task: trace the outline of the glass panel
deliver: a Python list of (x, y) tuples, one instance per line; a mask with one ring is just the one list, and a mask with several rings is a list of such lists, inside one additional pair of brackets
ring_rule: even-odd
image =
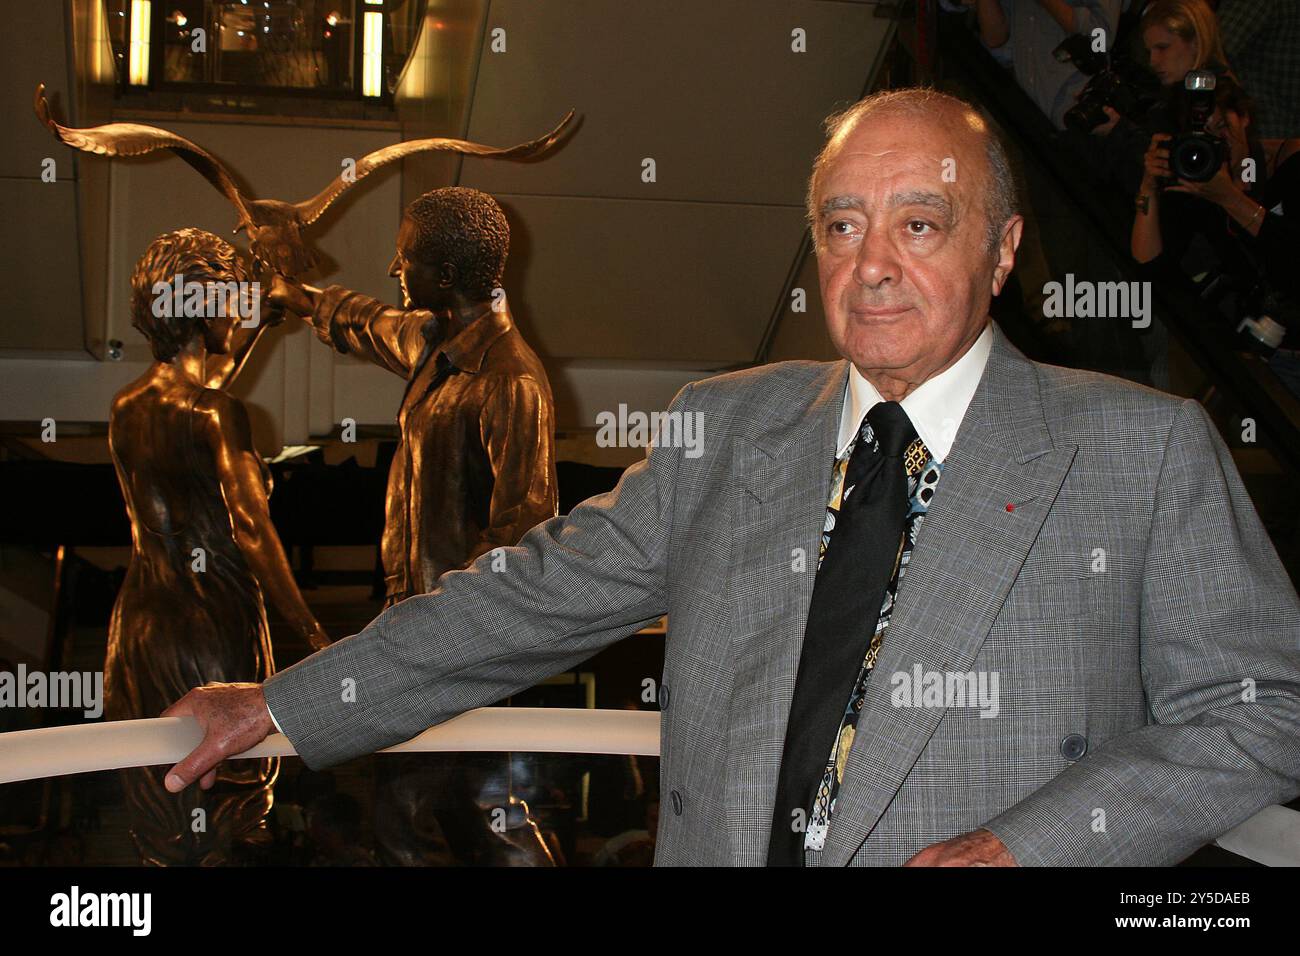
[[(156, 0), (155, 41), (163, 44), (162, 80), (168, 83), (227, 84), (258, 88), (306, 89), (350, 93), (354, 87), (354, 0)], [(116, 52), (127, 53), (130, 4), (119, 0), (109, 0), (106, 4)], [(205, 33), (200, 42), (198, 29)]]
[(205, 82), (205, 56), (196, 52), (193, 48), (197, 35), (194, 30), (200, 29), (207, 30), (205, 3), (201, 0), (157, 0), (164, 11), (164, 20), (160, 27), (160, 36), (164, 50), (163, 79), (167, 82)]
[[(253, 824), (237, 835), (232, 832), (194, 833), (194, 807), (160, 815), (171, 822), (151, 834), (134, 832), (124, 793), (124, 782), (145, 771), (110, 771), (0, 785), (0, 865), (138, 865), (141, 845), (177, 854), (197, 853), (210, 865), (354, 866), (393, 865), (464, 866), (650, 866), (658, 818), (658, 758), (640, 756), (536, 753), (423, 753), (372, 755), (318, 773), (295, 758), (281, 759), (274, 779), (272, 807), (263, 820), (257, 799), (245, 801), (258, 809), (238, 812)], [(249, 792), (236, 781), (221, 779), (212, 791), (191, 794), (207, 821), (231, 820), (230, 808)], [(235, 761), (230, 775), (252, 775), (260, 761)]]

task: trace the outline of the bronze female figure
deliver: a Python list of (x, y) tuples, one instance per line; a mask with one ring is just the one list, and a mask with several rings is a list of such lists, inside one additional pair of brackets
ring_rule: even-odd
[[(269, 515), (270, 474), (254, 447), (245, 406), (222, 389), (232, 381), (267, 323), (244, 329), (237, 295), (216, 295), (220, 288), (248, 293), (253, 286), (234, 248), (216, 236), (198, 229), (184, 229), (155, 238), (132, 273), (132, 324), (149, 339), (156, 360), (143, 375), (115, 395), (109, 425), (110, 448), (132, 528), (131, 561), (111, 617), (106, 668), (107, 719), (155, 717), (194, 686), (213, 681), (261, 681), (274, 671), (263, 594), (314, 648), (329, 642), (301, 595)], [(164, 766), (123, 771), (132, 834), (144, 862), (157, 865), (225, 863), (266, 842), (265, 816), (270, 811), (277, 760), (240, 761), (221, 771), (212, 789), (171, 794), (163, 787)], [(202, 308), (185, 307), (171, 288), (203, 289)]]

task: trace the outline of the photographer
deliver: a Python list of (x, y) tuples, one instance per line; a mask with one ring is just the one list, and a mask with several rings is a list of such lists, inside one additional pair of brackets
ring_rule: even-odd
[(1064, 38), (1077, 34), (1091, 36), (1100, 29), (1108, 39), (1114, 36), (1121, 9), (1121, 0), (975, 0), (980, 39), (990, 51), (1008, 50), (1017, 82), (1059, 130), (1065, 127), (1064, 115), (1088, 79), (1072, 62), (1058, 60), (1052, 53)]
[(1260, 141), (1254, 134), (1254, 108), (1239, 83), (1220, 76), (1213, 91), (1213, 110), (1204, 124), (1204, 133), (1222, 140), (1223, 160), (1211, 177), (1201, 183), (1177, 175), (1170, 148), (1175, 139), (1165, 132), (1152, 135), (1144, 160), (1144, 175), (1136, 196), (1136, 212), (1131, 237), (1131, 254), (1153, 278), (1190, 281), (1200, 296), (1212, 300), (1234, 325), (1267, 297), (1271, 316), (1286, 326), (1300, 300), (1296, 263), (1300, 240), (1300, 140)]
[[(1159, 84), (1156, 96), (1139, 111), (1123, 114), (1109, 104), (1102, 107), (1107, 120), (1091, 129), (1092, 134), (1103, 137), (1106, 173), (1128, 194), (1137, 189), (1143, 174), (1143, 154), (1153, 132), (1172, 132), (1176, 127), (1174, 118), (1183, 107), (1183, 84), (1187, 73), (1193, 70), (1209, 70), (1221, 76), (1229, 74), (1228, 64), (1215, 14), (1203, 0), (1156, 0), (1143, 10), (1138, 27), (1146, 63), (1136, 69), (1147, 74)], [(1136, 54), (1129, 61), (1138, 61)]]
[(1203, 0), (1157, 0), (1145, 9), (1140, 23), (1142, 42), (1147, 55), (1149, 68), (1167, 92), (1181, 91), (1186, 74), (1192, 70), (1207, 69), (1220, 73), (1227, 71), (1228, 63), (1222, 43), (1219, 26), (1215, 14)]

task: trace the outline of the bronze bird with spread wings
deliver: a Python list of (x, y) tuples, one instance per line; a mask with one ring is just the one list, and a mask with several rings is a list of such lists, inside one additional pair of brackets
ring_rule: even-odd
[(167, 148), (193, 167), (234, 205), (239, 219), (235, 231), (246, 230), (254, 258), (286, 277), (298, 276), (316, 265), (316, 255), (302, 242), (302, 231), (317, 220), (343, 192), (377, 168), (423, 151), (449, 151), (463, 154), (514, 160), (532, 159), (548, 152), (575, 115), (571, 109), (554, 129), (539, 138), (512, 147), (498, 148), (458, 139), (430, 138), (400, 142), (367, 154), (312, 198), (297, 203), (247, 198), (239, 189), (223, 163), (190, 140), (157, 127), (132, 123), (112, 123), (85, 129), (63, 127), (52, 118), (42, 83), (36, 89), (34, 106), (37, 117), (64, 144), (83, 151), (111, 157), (135, 157)]

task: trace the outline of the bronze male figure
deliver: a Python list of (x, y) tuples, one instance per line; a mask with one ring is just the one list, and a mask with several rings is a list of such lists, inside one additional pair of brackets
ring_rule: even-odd
[[(337, 286), (321, 290), (276, 279), (271, 299), (309, 318), (318, 336), (341, 352), (357, 354), (404, 378), (408, 382), (398, 415), (400, 441), (389, 474), (382, 551), (388, 606), (433, 589), (439, 576), (493, 550), (514, 545), (529, 528), (557, 514), (553, 400), (544, 367), (516, 328), (500, 285), (509, 247), (509, 224), (494, 198), (473, 188), (447, 187), (424, 194), (406, 208), (389, 272), (400, 281), (403, 309)], [(375, 828), (383, 861), (394, 864), (481, 863), (549, 864), (552, 858), (524, 804), (509, 793), (508, 772), (460, 757), (380, 757)], [(504, 812), (505, 830), (488, 825), (497, 810)]]

